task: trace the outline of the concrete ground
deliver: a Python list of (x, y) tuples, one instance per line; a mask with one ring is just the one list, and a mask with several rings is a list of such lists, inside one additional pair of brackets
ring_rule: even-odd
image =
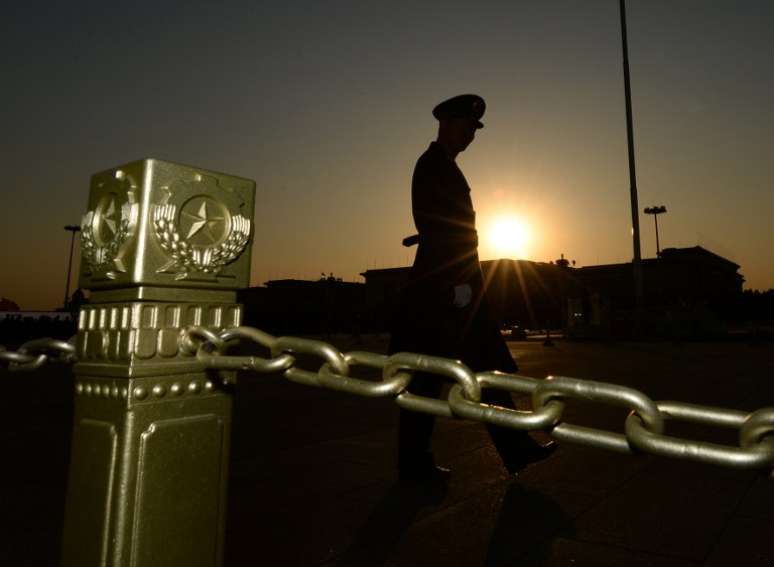
[[(509, 480), (481, 424), (449, 419), (438, 419), (434, 439), (437, 461), (453, 469), (448, 494), (433, 504), (397, 484), (395, 470), (397, 408), (391, 400), (374, 400), (292, 384), (274, 376), (241, 376), (236, 392), (225, 565), (351, 566), (508, 565), (679, 566), (774, 565), (774, 480), (764, 475), (649, 456), (626, 456), (564, 444), (552, 458), (527, 470), (516, 482)], [(774, 405), (774, 345), (737, 343), (589, 343), (558, 340), (552, 348), (539, 341), (509, 342), (523, 374), (537, 377), (558, 374), (634, 386), (656, 399), (669, 399), (748, 410)], [(0, 565), (56, 565), (62, 516), (71, 414), (71, 379), (47, 370), (37, 376), (0, 374), (3, 386), (0, 438), (3, 446)], [(622, 431), (626, 411), (599, 404), (569, 402), (564, 417), (571, 423)], [(734, 443), (734, 431), (669, 423), (668, 433)], [(385, 340), (373, 336), (358, 346), (346, 337), (335, 340), (342, 349), (382, 350)]]

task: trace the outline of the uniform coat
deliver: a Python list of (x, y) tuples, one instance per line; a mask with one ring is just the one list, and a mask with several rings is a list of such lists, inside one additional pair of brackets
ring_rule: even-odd
[[(401, 295), (400, 307), (394, 317), (389, 352), (416, 352), (461, 360), (474, 371), (499, 370), (513, 373), (518, 370), (491, 314), (484, 295), (485, 288), (477, 251), (478, 239), (469, 186), (462, 172), (439, 143), (433, 142), (417, 161), (412, 180), (412, 212), (419, 235), (419, 245), (408, 282)], [(401, 470), (433, 465), (430, 441), (434, 420), (433, 416), (401, 410), (399, 433), (399, 454), (398, 465)], [(536, 444), (526, 433), (489, 426), (489, 432), (507, 467), (517, 469), (520, 463), (519, 451), (533, 449)], [(417, 373), (408, 390), (415, 394), (436, 397), (441, 393), (442, 379), (433, 375)], [(513, 408), (512, 399), (506, 391), (483, 390), (484, 401)], [(471, 302), (462, 309), (453, 304), (455, 286), (469, 284), (473, 292)]]
[[(460, 169), (437, 142), (433, 142), (417, 161), (412, 181), (412, 207), (414, 220), (419, 234), (419, 245), (408, 283), (401, 296), (401, 305), (394, 320), (390, 346), (390, 352), (409, 351), (460, 359), (475, 371), (498, 370), (513, 372), (517, 369), (491, 315), (484, 293), (484, 284), (477, 251), (478, 239), (469, 186)], [(455, 286), (469, 284), (473, 292), (471, 301), (467, 307), (459, 308), (453, 304)]]

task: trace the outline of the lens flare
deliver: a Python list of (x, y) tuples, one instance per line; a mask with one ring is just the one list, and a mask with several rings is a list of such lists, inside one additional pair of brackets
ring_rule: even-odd
[(489, 243), (492, 249), (499, 257), (515, 259), (523, 259), (528, 256), (531, 233), (529, 225), (521, 219), (515, 216), (500, 216), (493, 220), (488, 230)]

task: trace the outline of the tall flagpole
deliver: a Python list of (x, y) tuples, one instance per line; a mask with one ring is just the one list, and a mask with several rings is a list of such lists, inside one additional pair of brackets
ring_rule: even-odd
[(632, 262), (635, 288), (635, 333), (638, 329), (640, 316), (642, 312), (643, 303), (643, 285), (638, 208), (638, 202), (636, 178), (634, 148), (630, 82), (625, 4), (625, 0), (620, 0), (621, 33), (622, 37), (623, 59), (627, 128), (628, 150), (630, 181), (630, 189), (632, 224), (633, 248), (633, 258)]

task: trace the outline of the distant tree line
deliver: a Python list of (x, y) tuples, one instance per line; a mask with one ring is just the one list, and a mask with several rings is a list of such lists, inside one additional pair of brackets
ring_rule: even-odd
[(77, 327), (75, 320), (63, 313), (62, 317), (55, 318), (44, 316), (38, 318), (26, 317), (19, 315), (7, 317), (0, 320), (0, 344), (10, 348), (15, 348), (28, 340), (45, 337), (66, 340), (76, 333)]

